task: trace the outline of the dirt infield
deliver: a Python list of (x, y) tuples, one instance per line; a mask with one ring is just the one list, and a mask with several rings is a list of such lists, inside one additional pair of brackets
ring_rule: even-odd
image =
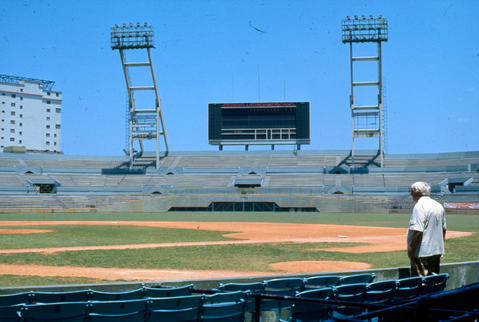
[[(382, 252), (405, 250), (407, 228), (374, 227), (358, 226), (311, 224), (277, 223), (211, 222), (129, 222), (81, 221), (27, 221), (2, 221), (0, 226), (49, 225), (117, 225), (193, 229), (231, 232), (223, 235), (233, 240), (223, 241), (168, 243), (138, 244), (130, 244), (99, 246), (16, 249), (1, 249), (0, 254), (33, 252), (48, 253), (102, 249), (132, 249), (208, 245), (275, 243), (282, 243), (286, 242), (299, 243), (333, 242), (338, 243), (362, 243), (358, 246), (321, 249), (317, 250), (351, 253)], [(173, 270), (157, 269), (135, 269), (45, 266), (35, 265), (0, 265), (0, 274), (49, 276), (86, 277), (107, 280), (171, 280), (268, 275), (280, 273), (298, 273), (319, 272), (343, 270), (366, 269), (370, 267), (367, 263), (322, 261), (302, 261), (294, 262), (273, 263), (269, 265), (278, 273), (264, 272), (212, 271)], [(472, 233), (464, 232), (448, 231), (447, 238), (453, 238), (467, 236)], [(17, 233), (45, 233), (45, 230), (33, 230), (19, 229)], [(0, 234), (14, 234), (15, 229), (0, 229)]]

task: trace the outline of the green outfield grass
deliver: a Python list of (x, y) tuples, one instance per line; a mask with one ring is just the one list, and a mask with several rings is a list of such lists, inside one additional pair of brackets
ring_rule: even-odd
[[(277, 262), (308, 260), (358, 261), (368, 263), (374, 268), (408, 266), (408, 260), (404, 251), (378, 253), (348, 254), (337, 252), (318, 251), (319, 248), (344, 247), (354, 244), (314, 243), (295, 244), (289, 243), (266, 244), (197, 246), (142, 249), (80, 251), (48, 254), (38, 253), (6, 254), (0, 255), (0, 264), (31, 264), (69, 266), (176, 269), (254, 271), (272, 272), (269, 264)], [(407, 228), (409, 215), (399, 214), (264, 213), (117, 213), (113, 214), (0, 214), (0, 221), (14, 220), (27, 221), (87, 220), (104, 221), (156, 221), (279, 222), (335, 224)], [(52, 229), (51, 233), (24, 235), (7, 234), (0, 236), (1, 249), (49, 247), (152, 243), (191, 241), (214, 241), (227, 239), (221, 236), (225, 232), (218, 232), (184, 229), (174, 229), (128, 226), (78, 226), (74, 225), (42, 226), (29, 225), (28, 227), (8, 226), (12, 229), (25, 228)], [(448, 240), (446, 244), (446, 253), (443, 262), (454, 262), (479, 260), (479, 216), (457, 215), (447, 215), (448, 229), (475, 232), (472, 236)], [(50, 278), (11, 276), (0, 276), (0, 286), (51, 284), (89, 283), (100, 281), (84, 278)]]

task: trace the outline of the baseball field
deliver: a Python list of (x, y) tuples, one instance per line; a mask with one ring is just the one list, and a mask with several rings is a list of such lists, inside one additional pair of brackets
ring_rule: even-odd
[[(279, 213), (176, 212), (172, 213), (104, 213), (0, 214), (0, 286), (21, 286), (155, 280), (153, 281), (210, 278), (221, 278), (289, 273), (304, 273), (407, 266), (406, 245), (406, 236), (409, 214), (305, 213), (297, 212)], [(479, 216), (452, 214), (447, 216), (448, 232), (443, 263), (479, 260)]]

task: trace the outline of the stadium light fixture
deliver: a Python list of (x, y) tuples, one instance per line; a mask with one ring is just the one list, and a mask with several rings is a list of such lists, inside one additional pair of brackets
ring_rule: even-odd
[(342, 43), (363, 42), (380, 42), (388, 40), (388, 24), (387, 20), (380, 15), (377, 17), (372, 16), (374, 15), (369, 15), (369, 19), (364, 15), (360, 18), (355, 14), (354, 19), (350, 19), (349, 16), (342, 20)]
[(154, 35), (153, 28), (146, 23), (142, 25), (138, 22), (135, 26), (132, 22), (128, 26), (124, 24), (120, 27), (116, 24), (111, 29), (111, 49), (135, 49), (150, 48), (154, 48)]

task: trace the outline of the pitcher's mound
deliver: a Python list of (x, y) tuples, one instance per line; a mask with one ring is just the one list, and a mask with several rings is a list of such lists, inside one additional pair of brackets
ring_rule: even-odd
[(310, 273), (314, 272), (337, 271), (358, 270), (363, 269), (367, 269), (371, 267), (369, 264), (360, 262), (342, 261), (291, 261), (289, 262), (281, 262), (270, 264), (270, 267), (276, 270), (280, 270), (289, 273)]

